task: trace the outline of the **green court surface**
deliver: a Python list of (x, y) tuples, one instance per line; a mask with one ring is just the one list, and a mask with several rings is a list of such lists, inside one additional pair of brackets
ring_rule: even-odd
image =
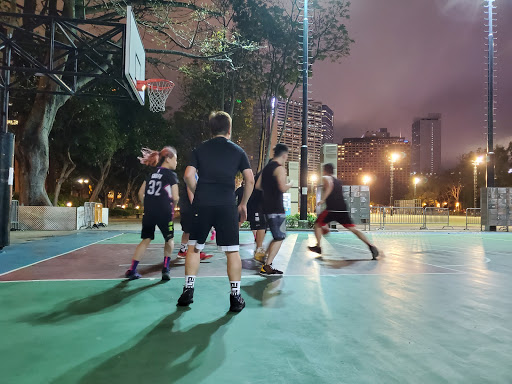
[(512, 237), (507, 233), (372, 232), (370, 236), (384, 254), (378, 261), (371, 261), (368, 249), (349, 232), (332, 233), (326, 238), (323, 258), (317, 258), (305, 248), (314, 241), (311, 232), (291, 232), (274, 264), (286, 274), (281, 278), (264, 278), (257, 275), (258, 265), (252, 259), (251, 234), (244, 231), (241, 235), (243, 266), (242, 293), (247, 303), (246, 309), (238, 315), (229, 314), (229, 285), (225, 274), (226, 260), (211, 244), (205, 249), (215, 255), (210, 261), (202, 264), (196, 284), (195, 301), (189, 309), (178, 309), (175, 304), (183, 285), (183, 262), (174, 262), (171, 282), (159, 282), (162, 242), (156, 240), (144, 260), (143, 279), (126, 283), (121, 277), (138, 240), (138, 234), (125, 233), (57, 257), (0, 276), (0, 327), (3, 337), (0, 347), (0, 383), (370, 383), (512, 383)]

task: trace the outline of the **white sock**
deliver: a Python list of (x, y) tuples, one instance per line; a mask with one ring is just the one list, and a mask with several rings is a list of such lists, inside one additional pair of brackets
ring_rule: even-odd
[(180, 248), (180, 252), (186, 252), (188, 248), (188, 247), (187, 243), (182, 243)]
[(195, 280), (196, 276), (190, 275), (186, 275), (185, 278), (185, 288), (194, 288)]
[(240, 295), (240, 291), (241, 281), (230, 281), (231, 289), (231, 294), (234, 295)]

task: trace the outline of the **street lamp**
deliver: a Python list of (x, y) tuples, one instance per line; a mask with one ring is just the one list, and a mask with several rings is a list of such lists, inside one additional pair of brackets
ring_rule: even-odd
[(390, 156), (390, 206), (393, 207), (393, 203), (394, 183), (394, 166), (395, 162), (399, 160), (401, 156), (400, 155), (399, 153), (392, 153)]
[(477, 206), (477, 187), (478, 165), (482, 163), (483, 161), (483, 156), (480, 156), (474, 159), (473, 161), (474, 169), (474, 175), (473, 173), (474, 179), (474, 208), (478, 207)]
[(414, 177), (413, 181), (414, 187), (414, 194), (413, 196), (415, 200), (416, 198), (417, 183), (418, 184), (419, 184), (421, 180), (419, 177)]
[(371, 181), (372, 180), (371, 176), (367, 175), (364, 175), (362, 179), (364, 185), (368, 185)]

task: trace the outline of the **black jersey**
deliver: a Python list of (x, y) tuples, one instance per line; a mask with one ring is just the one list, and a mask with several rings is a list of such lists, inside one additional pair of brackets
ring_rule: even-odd
[(277, 179), (274, 175), (274, 170), (280, 166), (276, 161), (270, 161), (265, 167), (262, 172), (261, 176), (262, 180), (261, 185), (263, 192), (263, 213), (270, 214), (285, 213), (283, 201), (283, 192), (279, 188)]
[(329, 195), (326, 199), (326, 210), (331, 211), (346, 211), (346, 204), (344, 200), (342, 186), (342, 182), (333, 176), (330, 176), (333, 183), (333, 189)]
[(194, 205), (201, 206), (211, 206), (236, 205), (235, 194), (235, 177), (238, 173), (251, 168), (246, 154), (241, 147), (234, 143), (224, 137), (216, 137), (203, 143), (192, 152), (191, 160), (189, 164), (197, 170), (199, 177), (194, 197)]
[[(255, 187), (251, 195), (247, 204), (248, 215), (250, 213), (253, 213), (251, 214), (263, 212), (262, 211), (263, 192), (260, 190), (256, 188)], [(257, 183), (259, 178), (260, 176), (261, 178), (261, 172), (259, 172), (255, 177), (255, 183)]]
[(145, 211), (153, 210), (155, 211), (162, 210), (164, 211), (169, 210), (173, 211), (173, 199), (171, 187), (176, 184), (178, 184), (178, 181), (176, 173), (166, 168), (159, 167), (147, 178), (146, 183), (144, 201)]

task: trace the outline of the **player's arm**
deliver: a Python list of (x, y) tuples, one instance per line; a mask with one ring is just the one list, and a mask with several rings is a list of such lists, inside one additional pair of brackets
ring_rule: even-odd
[(197, 172), (197, 170), (194, 166), (188, 165), (185, 171), (184, 179), (187, 186), (190, 190), (193, 196), (193, 194), (195, 194), (196, 187), (197, 185), (197, 181), (195, 176)]
[(324, 176), (323, 178), (322, 199), (317, 204), (319, 205), (324, 204), (328, 196), (332, 193), (333, 187), (332, 179), (329, 177)]
[(242, 171), (242, 175), (244, 179), (244, 186), (243, 195), (240, 203), (238, 209), (240, 216), (240, 222), (243, 223), (247, 218), (247, 204), (250, 197), (253, 191), (254, 187), (254, 175), (251, 169), (248, 168)]
[(288, 189), (292, 187), (293, 183), (292, 182), (288, 183), (286, 183), (286, 172), (284, 167), (280, 166), (274, 170), (274, 175), (276, 178), (279, 190), (284, 193), (288, 191)]
[(191, 204), (193, 203), (194, 195), (191, 190), (187, 187), (186, 188), (187, 196), (190, 203)]
[(171, 190), (172, 198), (175, 208), (176, 207), (179, 201), (179, 191), (178, 184), (174, 184), (171, 186)]
[(143, 204), (144, 200), (144, 196), (146, 184), (146, 181), (144, 181), (141, 186), (138, 192), (138, 195), (140, 203)]

